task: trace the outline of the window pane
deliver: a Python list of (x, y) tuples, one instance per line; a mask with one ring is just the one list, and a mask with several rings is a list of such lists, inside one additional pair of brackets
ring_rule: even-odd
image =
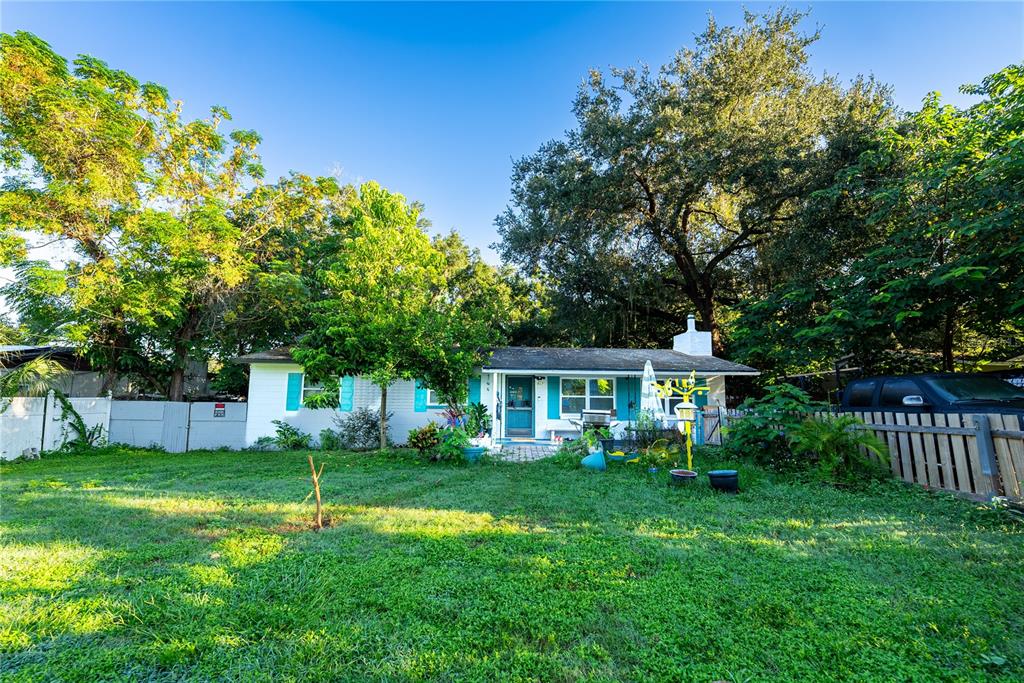
[(1019, 400), (1024, 399), (1024, 391), (1004, 380), (993, 377), (958, 377), (954, 378), (940, 378), (924, 380), (938, 390), (943, 397), (950, 401), (965, 400)]
[(585, 403), (585, 398), (581, 397), (577, 398), (562, 398), (562, 414), (578, 414), (584, 409)]
[(610, 411), (613, 407), (614, 399), (610, 397), (606, 398), (598, 397), (592, 397), (590, 400), (590, 408), (593, 410), (605, 410)]
[(848, 399), (848, 405), (852, 407), (871, 407), (876, 383), (872, 381), (854, 382), (849, 385), (846, 391), (849, 392)]
[(609, 379), (592, 379), (590, 382), (590, 396), (611, 396), (613, 392), (613, 381)]
[(584, 379), (561, 379), (562, 394), (566, 396), (582, 396), (585, 394), (586, 382)]
[(911, 395), (920, 395), (922, 392), (912, 380), (901, 379), (903, 380), (888, 380), (883, 384), (880, 399), (881, 406), (902, 406), (902, 400), (904, 396)]

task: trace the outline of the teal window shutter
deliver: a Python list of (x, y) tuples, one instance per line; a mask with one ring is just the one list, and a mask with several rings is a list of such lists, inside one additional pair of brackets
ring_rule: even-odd
[(560, 377), (556, 376), (547, 376), (548, 400), (548, 419), (560, 419)]
[(475, 403), (479, 403), (481, 399), (481, 379), (478, 377), (469, 378), (468, 387), (468, 401), (470, 404)]
[(428, 391), (422, 384), (420, 380), (416, 380), (415, 386), (414, 407), (415, 412), (426, 412), (427, 408), (427, 397)]
[(288, 373), (287, 381), (286, 410), (291, 411), (296, 411), (300, 409), (302, 400), (303, 373)]
[(343, 376), (341, 379), (339, 393), (339, 411), (348, 412), (352, 411), (353, 407), (354, 385), (354, 377), (350, 376)]
[[(702, 408), (708, 405), (708, 392), (699, 392), (694, 395), (693, 403)], [(696, 386), (701, 387), (706, 387), (708, 382), (704, 379), (696, 379)]]

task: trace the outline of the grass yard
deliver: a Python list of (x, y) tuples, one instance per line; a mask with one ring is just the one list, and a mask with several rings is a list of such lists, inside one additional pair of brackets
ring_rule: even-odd
[(545, 680), (1022, 680), (1024, 670), (1024, 531), (1002, 515), (944, 495), (930, 495), (893, 484), (859, 493), (787, 483), (750, 468), (740, 469), (745, 491), (737, 496), (717, 495), (703, 482), (687, 490), (671, 489), (625, 467), (602, 475), (574, 471), (552, 462), (466, 466), (426, 465), (395, 455), (327, 454), (322, 487), (333, 527), (317, 533), (308, 530), (312, 509), (305, 455), (297, 453), (194, 453), (185, 455), (119, 451), (2, 466), (0, 669), (4, 681), (193, 680)]

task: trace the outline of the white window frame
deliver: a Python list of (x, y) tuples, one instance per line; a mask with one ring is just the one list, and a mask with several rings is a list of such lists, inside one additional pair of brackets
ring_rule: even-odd
[(667, 417), (671, 419), (676, 419), (677, 417), (674, 408), (672, 404), (678, 404), (683, 402), (684, 398), (679, 395), (668, 395), (663, 400), (663, 408)]
[(428, 407), (441, 407), (446, 405), (440, 401), (440, 398), (436, 391), (431, 388), (426, 387), (427, 394), (426, 401)]
[[(598, 410), (602, 411), (615, 409), (616, 389), (616, 379), (613, 377), (561, 377), (559, 380), (559, 414), (562, 419), (581, 416), (581, 412), (563, 412), (564, 398), (584, 398), (584, 406), (583, 410)], [(567, 395), (563, 393), (564, 383), (567, 380), (584, 380), (584, 395)], [(611, 381), (611, 391), (610, 395), (597, 394), (590, 394), (590, 381)], [(591, 408), (591, 398), (611, 399), (612, 403), (611, 409), (597, 408)]]
[(325, 392), (325, 388), (322, 383), (311, 384), (307, 385), (307, 376), (304, 372), (302, 375), (302, 389), (300, 395), (300, 406), (304, 406), (306, 403), (306, 396)]

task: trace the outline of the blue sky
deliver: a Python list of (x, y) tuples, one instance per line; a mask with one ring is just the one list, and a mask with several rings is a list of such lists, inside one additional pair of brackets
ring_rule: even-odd
[[(162, 83), (198, 117), (212, 104), (227, 106), (239, 127), (254, 128), (264, 136), (262, 154), (271, 177), (295, 170), (316, 174), (338, 173), (347, 183), (372, 179), (425, 204), (436, 231), (458, 228), (471, 244), (483, 248), (497, 239), (492, 220), (506, 206), (512, 162), (573, 125), (570, 102), (589, 68), (664, 63), (704, 27), (708, 11), (721, 23), (739, 23), (743, 8), (739, 3), (389, 4), (319, 3), (20, 3), (4, 0), (0, 6), (0, 31), (30, 30), (43, 38), (65, 57), (88, 52), (142, 79)], [(1024, 57), (1024, 3), (828, 3), (790, 5), (813, 10), (806, 27), (822, 26), (823, 37), (812, 49), (811, 68), (847, 79), (869, 73), (894, 86), (896, 102), (903, 108), (915, 108), (926, 93), (937, 89), (956, 104), (968, 101), (956, 88)], [(761, 12), (771, 5), (747, 2), (746, 7)]]

